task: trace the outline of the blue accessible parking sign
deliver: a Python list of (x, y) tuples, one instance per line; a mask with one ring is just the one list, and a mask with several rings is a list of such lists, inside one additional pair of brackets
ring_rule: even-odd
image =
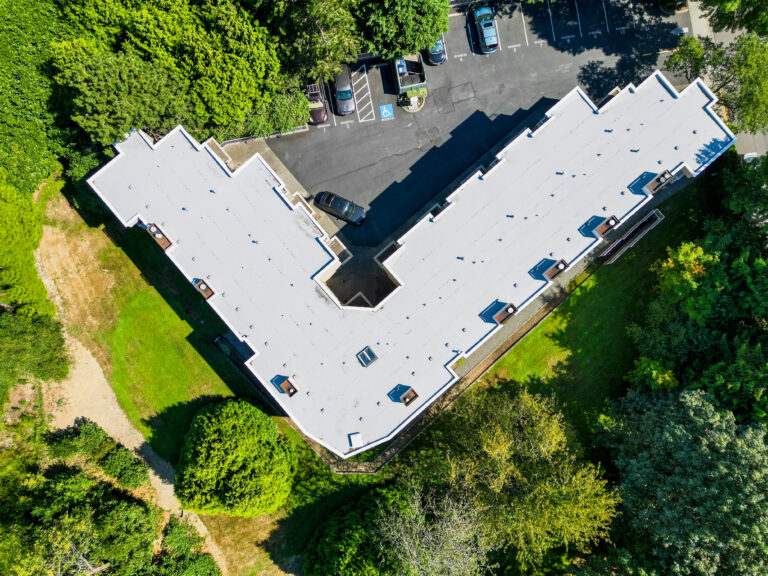
[(380, 115), (382, 120), (394, 119), (393, 104), (388, 104), (386, 105), (380, 105)]

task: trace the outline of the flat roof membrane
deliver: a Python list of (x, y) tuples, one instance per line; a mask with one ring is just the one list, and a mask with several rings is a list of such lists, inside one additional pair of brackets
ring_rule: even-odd
[(698, 175), (736, 140), (711, 108), (717, 99), (699, 79), (679, 94), (658, 71), (636, 87), (630, 84), (599, 110), (578, 87), (551, 108), (545, 123), (518, 136), (498, 154), (498, 160), (488, 172), (477, 171), (448, 197), (448, 205), (434, 217), (427, 205), (424, 217), (397, 241), (401, 245), (383, 264), (401, 285), (373, 310), (342, 306), (322, 282), (340, 263), (326, 244), (328, 238), (302, 205), (292, 206), (286, 187), (258, 154), (232, 173), (206, 144), (200, 145), (180, 125), (155, 144), (142, 132), (133, 132), (115, 147), (119, 154), (88, 181), (125, 226), (154, 224), (163, 238), (153, 235), (173, 262), (254, 355), (245, 363), (304, 433), (345, 458), (392, 438), (458, 379), (449, 366), (481, 344), (511, 314), (527, 305), (548, 286), (561, 261), (570, 266), (603, 242), (595, 229), (614, 216), (619, 226), (651, 199), (648, 187), (661, 173)]

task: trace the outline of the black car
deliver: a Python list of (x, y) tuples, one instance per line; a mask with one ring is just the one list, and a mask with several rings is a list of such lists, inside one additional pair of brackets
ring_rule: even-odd
[(443, 37), (441, 36), (435, 43), (428, 51), (429, 60), (430, 64), (435, 65), (441, 64), (446, 61), (447, 56)]
[(314, 197), (314, 201), (317, 206), (324, 211), (330, 214), (357, 226), (361, 225), (366, 217), (366, 210), (354, 203), (328, 191), (324, 191), (319, 193)]

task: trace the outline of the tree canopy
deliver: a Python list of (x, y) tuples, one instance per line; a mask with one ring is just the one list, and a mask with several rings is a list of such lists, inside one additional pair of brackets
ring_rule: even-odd
[(633, 553), (646, 565), (657, 568), (660, 573), (699, 576), (722, 574), (764, 574), (768, 568), (768, 512), (764, 500), (768, 484), (768, 456), (765, 425), (759, 424), (739, 426), (731, 413), (718, 411), (702, 390), (646, 394), (632, 392), (618, 404), (608, 435), (614, 462), (619, 471), (623, 501), (623, 519), (628, 531), (624, 541), (633, 543)]
[(448, 21), (449, 5), (448, 0), (359, 0), (357, 11), (358, 19), (366, 51), (379, 54), (386, 58), (400, 57), (432, 46), (442, 33), (448, 30)]
[(594, 542), (604, 535), (614, 515), (618, 497), (610, 491), (596, 466), (578, 461), (561, 413), (557, 411), (552, 400), (522, 390), (515, 395), (497, 390), (471, 395), (444, 417), (444, 430), (435, 440), (438, 448), (432, 454), (414, 454), (408, 465), (415, 468), (422, 479), (444, 478), (460, 493), (471, 495), (475, 506), (482, 510), (483, 526), (494, 538), (496, 547), (513, 546), (520, 564), (537, 564), (549, 550), (563, 546), (578, 547)]
[(728, 30), (736, 32), (742, 29), (764, 36), (768, 36), (768, 2), (764, 0), (698, 0), (702, 6), (712, 26), (715, 31)]
[(768, 129), (768, 75), (764, 74), (768, 66), (768, 39), (752, 34), (740, 34), (733, 43), (726, 46), (710, 39), (682, 36), (679, 41), (678, 48), (667, 60), (665, 65), (668, 70), (681, 74), (690, 82), (697, 77), (704, 77), (728, 111), (728, 120), (736, 129), (751, 132), (759, 132)]
[(176, 495), (186, 508), (201, 513), (223, 513), (236, 516), (252, 517), (273, 512), (285, 503), (289, 495), (296, 466), (296, 457), (292, 447), (279, 432), (275, 423), (256, 407), (243, 400), (228, 400), (203, 407), (192, 421), (181, 452), (175, 484)]

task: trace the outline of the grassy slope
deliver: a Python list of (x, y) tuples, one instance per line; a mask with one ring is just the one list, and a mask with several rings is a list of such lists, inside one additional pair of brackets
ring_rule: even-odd
[(527, 383), (534, 390), (555, 393), (566, 415), (582, 438), (586, 440), (597, 416), (605, 407), (607, 401), (620, 395), (627, 388), (623, 378), (633, 365), (634, 350), (626, 331), (628, 323), (640, 321), (649, 293), (653, 289), (654, 275), (648, 270), (652, 263), (664, 256), (666, 248), (699, 235), (704, 214), (703, 186), (697, 182), (676, 195), (661, 207), (666, 219), (628, 251), (614, 264), (602, 267), (583, 282), (564, 303), (496, 364), (483, 378), (484, 383), (495, 384), (505, 382)]

